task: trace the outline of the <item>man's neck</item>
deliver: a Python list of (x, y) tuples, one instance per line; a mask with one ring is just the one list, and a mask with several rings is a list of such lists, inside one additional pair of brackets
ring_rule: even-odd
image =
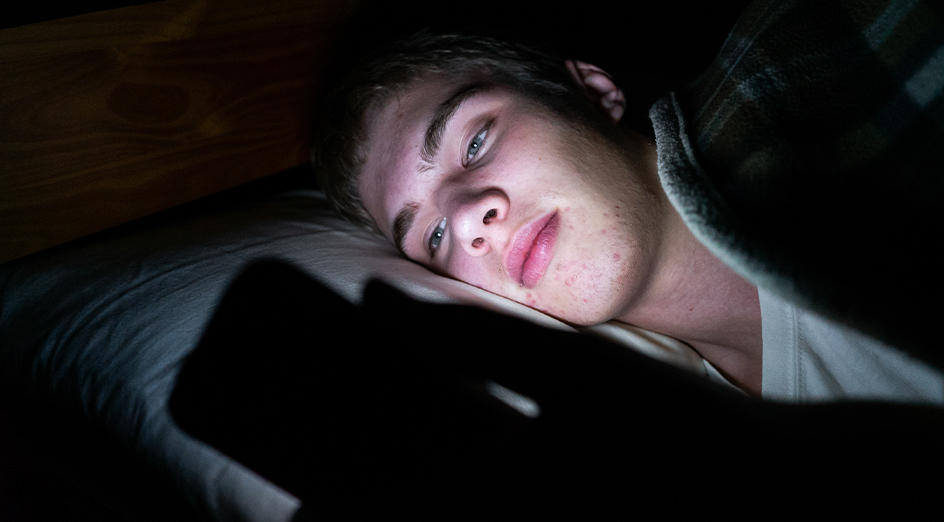
[(761, 314), (757, 289), (723, 263), (695, 238), (674, 209), (667, 205), (662, 246), (653, 279), (644, 295), (617, 319), (676, 338), (690, 345), (732, 382), (748, 392), (759, 395), (761, 391), (762, 356)]

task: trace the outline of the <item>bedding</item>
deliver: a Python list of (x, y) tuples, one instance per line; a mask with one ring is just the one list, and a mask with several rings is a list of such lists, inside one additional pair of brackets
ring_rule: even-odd
[[(690, 85), (659, 100), (650, 111), (659, 152), (659, 173), (667, 194), (694, 234), (720, 259), (758, 287), (826, 320), (820, 324), (798, 319), (796, 325), (823, 330), (828, 321), (837, 325), (830, 334), (854, 343), (856, 334), (841, 334), (846, 327), (873, 339), (869, 350), (859, 350), (857, 358), (832, 358), (805, 351), (808, 361), (799, 362), (790, 354), (765, 354), (764, 381), (789, 374), (798, 399), (860, 397), (941, 402), (944, 358), (936, 325), (944, 310), (939, 297), (944, 291), (944, 274), (937, 259), (942, 246), (944, 185), (942, 179), (944, 124), (944, 16), (940, 2), (858, 0), (842, 2), (760, 1), (750, 4), (709, 69)], [(930, 383), (922, 393), (910, 393), (909, 384), (883, 385), (882, 366), (899, 366), (905, 381)], [(852, 379), (815, 390), (814, 381), (832, 379), (831, 374), (852, 373)], [(870, 350), (880, 345), (890, 354), (879, 365), (871, 362), (880, 352)], [(793, 361), (797, 364), (771, 369), (769, 360)], [(860, 383), (875, 379), (873, 389), (863, 389)], [(803, 388), (802, 378), (811, 380), (809, 394)]]
[(937, 368), (944, 369), (944, 357), (936, 325), (944, 310), (938, 297), (944, 292), (944, 276), (937, 258), (942, 246), (944, 183), (941, 174), (944, 152), (944, 13), (939, 2), (863, 0), (836, 2), (799, 1), (754, 1), (740, 19), (712, 65), (691, 84), (659, 100), (650, 111), (656, 133), (663, 187), (691, 230), (713, 253), (750, 281), (810, 311), (863, 332)]
[[(557, 330), (574, 330), (544, 314), (457, 281), (438, 276), (400, 256), (384, 239), (343, 221), (330, 210), (321, 193), (314, 189), (284, 189), (265, 199), (204, 206), (200, 212), (154, 220), (0, 265), (0, 369), (5, 387), (49, 406), (81, 413), (81, 419), (115, 440), (115, 449), (135, 456), (143, 467), (156, 466), (167, 480), (173, 479), (197, 511), (216, 520), (287, 520), (298, 506), (298, 500), (178, 429), (168, 414), (167, 405), (178, 370), (199, 341), (227, 287), (243, 269), (259, 259), (279, 259), (298, 267), (351, 303), (360, 303), (366, 282), (378, 277), (417, 299), (434, 303), (466, 303), (512, 315)], [(624, 346), (636, 346), (703, 377), (707, 374), (698, 356), (682, 344), (655, 334), (628, 330), (621, 333)], [(282, 177), (303, 180), (310, 175), (303, 167)], [(247, 195), (255, 188), (250, 186), (240, 190)]]

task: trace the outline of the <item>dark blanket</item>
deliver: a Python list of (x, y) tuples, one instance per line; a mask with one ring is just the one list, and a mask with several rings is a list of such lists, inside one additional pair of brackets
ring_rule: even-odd
[(664, 186), (694, 232), (718, 255), (755, 284), (791, 299), (798, 305), (850, 325), (944, 369), (937, 324), (944, 313), (944, 272), (939, 258), (944, 239), (944, 94), (944, 3), (914, 0), (798, 1), (755, 1), (742, 17), (710, 69), (688, 88), (661, 100), (650, 112), (656, 130)]

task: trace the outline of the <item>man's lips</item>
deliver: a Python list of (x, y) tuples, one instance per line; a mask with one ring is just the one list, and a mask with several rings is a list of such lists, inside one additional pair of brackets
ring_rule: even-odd
[(559, 218), (556, 210), (522, 227), (515, 236), (511, 247), (504, 257), (504, 267), (511, 278), (526, 288), (534, 288), (543, 276), (553, 257), (554, 248), (559, 231)]

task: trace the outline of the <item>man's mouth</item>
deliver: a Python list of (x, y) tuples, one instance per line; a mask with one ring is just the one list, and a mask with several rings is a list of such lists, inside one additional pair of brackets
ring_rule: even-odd
[(557, 210), (546, 215), (529, 223), (520, 229), (514, 238), (511, 249), (506, 253), (504, 260), (504, 267), (511, 278), (526, 288), (534, 288), (544, 275), (553, 257), (554, 249), (560, 226)]

